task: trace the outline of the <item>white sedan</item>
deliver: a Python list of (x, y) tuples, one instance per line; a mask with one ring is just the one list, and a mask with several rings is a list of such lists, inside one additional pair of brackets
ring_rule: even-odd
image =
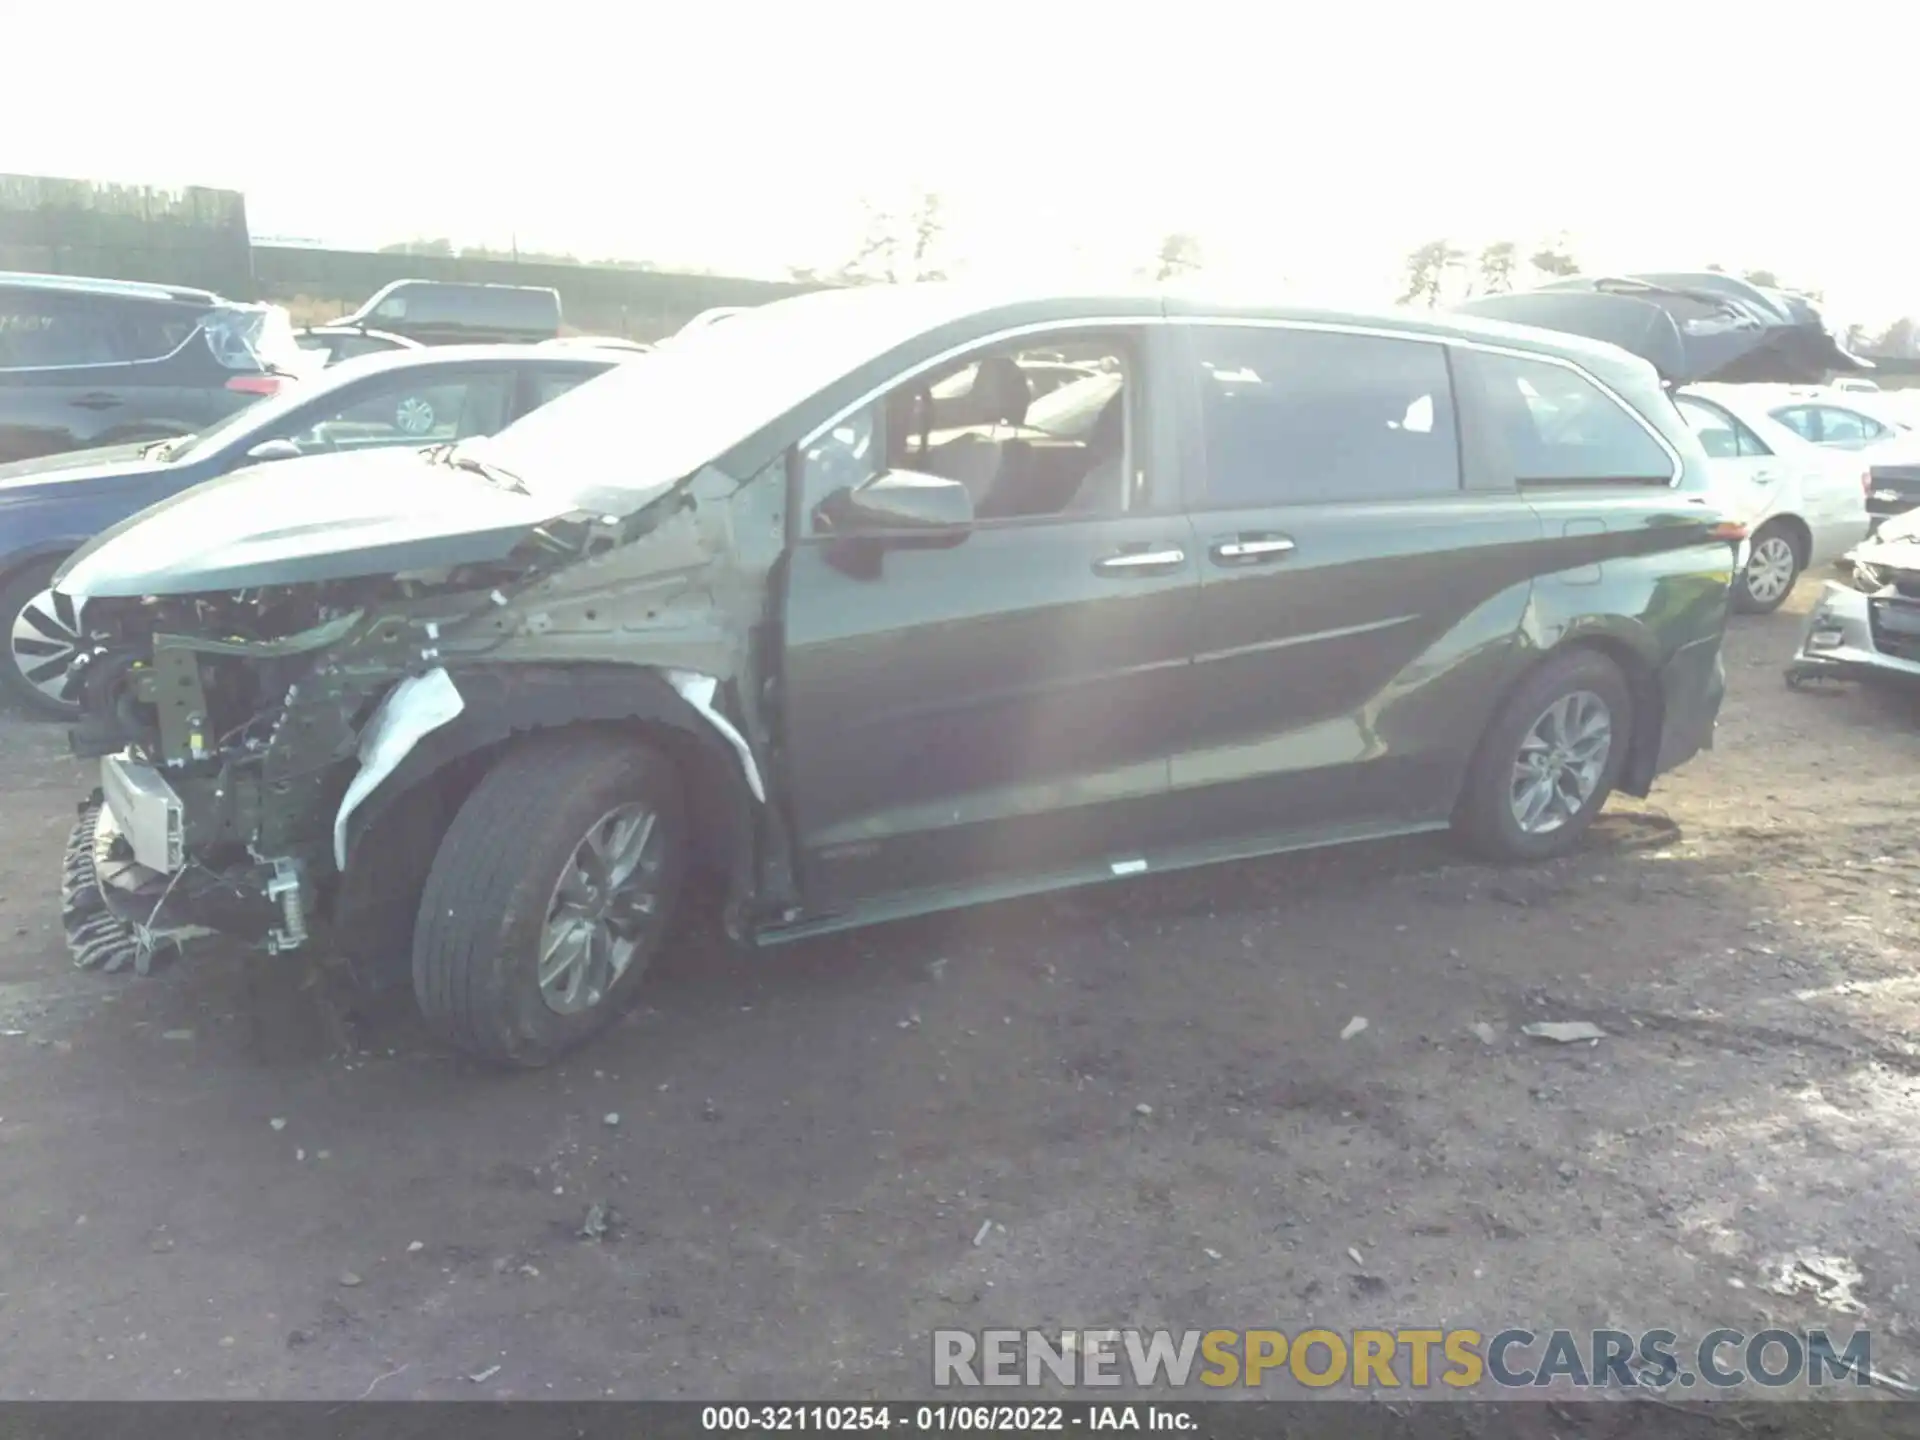
[(1783, 406), (1780, 388), (1766, 385), (1702, 384), (1683, 388), (1674, 397), (1681, 413), (1704, 446), (1729, 516), (1749, 528), (1749, 544), (1745, 561), (1735, 579), (1733, 597), (1736, 608), (1749, 613), (1767, 613), (1781, 606), (1803, 570), (1835, 564), (1868, 534), (1866, 499), (1870, 478), (1866, 457), (1854, 452), (1812, 443), (1772, 414)]

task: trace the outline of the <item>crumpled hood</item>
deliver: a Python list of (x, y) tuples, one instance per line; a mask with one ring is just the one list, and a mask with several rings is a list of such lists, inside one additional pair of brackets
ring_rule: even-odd
[(70, 558), (54, 580), (59, 590), (82, 597), (128, 597), (234, 590), (427, 570), (504, 558), (535, 528), (570, 512), (566, 504), (503, 490), (474, 473), (428, 463), (419, 451), (404, 449), (316, 456), (255, 465), (184, 491), (104, 532)]
[(1891, 517), (1882, 523), (1872, 538), (1856, 549), (1856, 553), (1867, 546), (1882, 544), (1911, 544), (1920, 540), (1920, 507)]

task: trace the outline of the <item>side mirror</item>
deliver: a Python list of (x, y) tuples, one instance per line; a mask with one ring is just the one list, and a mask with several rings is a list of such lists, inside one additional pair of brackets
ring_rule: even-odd
[(890, 471), (857, 488), (845, 488), (828, 495), (821, 508), (837, 533), (848, 534), (883, 532), (908, 532), (924, 534), (965, 532), (972, 526), (974, 515), (970, 493), (962, 482), (909, 471)]
[(292, 441), (285, 439), (269, 439), (254, 446), (246, 452), (246, 458), (251, 461), (264, 462), (296, 458), (300, 458), (303, 452)]

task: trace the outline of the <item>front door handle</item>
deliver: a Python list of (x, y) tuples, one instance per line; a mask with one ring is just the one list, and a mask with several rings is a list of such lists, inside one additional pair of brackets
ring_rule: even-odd
[(1241, 565), (1259, 563), (1276, 559), (1295, 550), (1295, 542), (1286, 536), (1266, 534), (1243, 534), (1213, 543), (1210, 552), (1216, 563)]
[(1770, 471), (1760, 471), (1752, 474), (1751, 478), (1754, 484), (1767, 485), (1774, 483), (1777, 478), (1777, 473)]
[(115, 407), (122, 403), (120, 397), (110, 392), (94, 391), (74, 398), (71, 403), (77, 407), (95, 410), (102, 410)]
[(1096, 574), (1118, 576), (1162, 573), (1185, 564), (1185, 551), (1177, 546), (1166, 545), (1126, 550), (1096, 561), (1093, 568)]

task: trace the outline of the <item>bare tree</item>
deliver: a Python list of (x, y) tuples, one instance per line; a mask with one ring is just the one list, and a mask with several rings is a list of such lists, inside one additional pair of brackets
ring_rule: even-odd
[(1196, 236), (1185, 232), (1169, 232), (1161, 241), (1156, 258), (1155, 281), (1163, 282), (1200, 269), (1203, 264), (1202, 249)]
[(1529, 263), (1533, 269), (1547, 276), (1564, 277), (1580, 274), (1580, 266), (1571, 253), (1568, 237), (1564, 233), (1541, 245), (1529, 258)]
[(867, 201), (865, 233), (859, 249), (835, 277), (846, 283), (896, 283), (947, 278), (944, 268), (936, 261), (945, 241), (944, 204), (939, 194), (921, 191), (904, 211)]
[(1744, 272), (1742, 278), (1751, 284), (1766, 288), (1776, 289), (1781, 288), (1780, 281), (1773, 271), (1762, 269), (1755, 269)]
[(1512, 241), (1498, 241), (1489, 244), (1481, 250), (1478, 259), (1479, 288), (1485, 293), (1511, 292), (1517, 263), (1517, 245)]
[(1901, 316), (1890, 324), (1870, 346), (1871, 353), (1889, 357), (1912, 357), (1915, 353), (1916, 332), (1920, 325), (1912, 316)]
[(1409, 253), (1406, 263), (1406, 288), (1400, 299), (1401, 304), (1423, 303), (1430, 308), (1436, 308), (1445, 296), (1449, 276), (1463, 266), (1467, 258), (1466, 253), (1444, 238), (1431, 241)]

